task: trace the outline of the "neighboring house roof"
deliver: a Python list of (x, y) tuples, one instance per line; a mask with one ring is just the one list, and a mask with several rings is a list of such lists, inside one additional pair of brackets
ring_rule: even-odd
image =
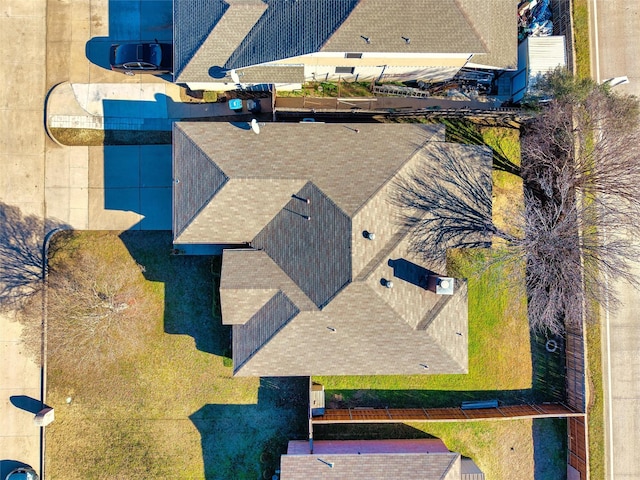
[[(491, 152), (487, 148), (445, 143), (442, 126), (375, 124), (310, 124), (268, 123), (259, 135), (229, 123), (177, 123), (174, 128), (174, 243), (237, 243), (250, 245), (252, 249), (224, 250), (220, 290), (223, 322), (233, 325), (234, 373), (241, 375), (381, 374), (462, 373), (467, 371), (467, 318), (466, 283), (459, 279), (453, 296), (441, 296), (425, 289), (424, 278), (431, 273), (445, 274), (444, 258), (429, 266), (411, 251), (407, 229), (402, 226), (400, 209), (390, 201), (395, 179), (425, 162), (438, 162), (437, 152), (443, 150), (460, 161), (472, 163), (489, 199), (491, 194)], [(364, 231), (375, 232), (375, 240), (366, 239)], [(393, 280), (395, 288), (386, 288), (383, 280)]]
[[(174, 79), (178, 82), (211, 82), (223, 69), (239, 69), (318, 52), (337, 52), (477, 54), (475, 62), (500, 68), (516, 67), (517, 41), (516, 5), (512, 0), (438, 0), (403, 0), (401, 4), (385, 0), (174, 0)], [(281, 81), (302, 81), (302, 69), (288, 66), (271, 66), (270, 70), (247, 72), (252, 81), (276, 82), (271, 76), (279, 77)]]
[(512, 20), (518, 16), (512, 9), (519, 3), (508, 0), (456, 0), (460, 7), (477, 33), (486, 48), (483, 52), (477, 52), (471, 60), (471, 64), (481, 66), (491, 66), (504, 69), (516, 69), (518, 58), (517, 50), (518, 46), (517, 35), (517, 23)]
[(449, 452), (440, 439), (418, 439), (414, 440), (321, 441), (313, 441), (313, 454), (309, 454), (309, 442), (299, 441), (290, 441), (287, 454), (281, 457), (281, 480), (344, 479), (398, 478), (407, 479), (436, 480), (461, 480), (461, 457), (459, 453)]

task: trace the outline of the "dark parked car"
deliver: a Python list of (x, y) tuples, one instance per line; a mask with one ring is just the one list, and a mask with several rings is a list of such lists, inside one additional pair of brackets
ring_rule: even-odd
[(156, 43), (137, 43), (112, 45), (110, 51), (110, 61), (111, 69), (128, 75), (141, 74), (152, 74), (156, 75), (170, 73), (172, 72), (173, 63), (172, 52), (172, 44)]
[(18, 467), (8, 473), (5, 480), (38, 480), (38, 476), (32, 468), (28, 467)]

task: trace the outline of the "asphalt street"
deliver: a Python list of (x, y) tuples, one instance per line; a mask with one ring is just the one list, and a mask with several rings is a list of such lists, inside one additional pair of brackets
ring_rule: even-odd
[[(640, 457), (637, 452), (640, 447), (640, 354), (640, 293), (626, 282), (611, 279), (624, 305), (617, 311), (604, 315), (602, 332), (605, 397), (605, 441), (607, 452), (606, 479), (626, 480), (637, 479), (640, 475)], [(590, 0), (592, 44), (592, 75), (597, 81), (601, 82), (613, 77), (628, 76), (630, 83), (615, 87), (617, 91), (640, 96), (640, 64), (637, 53), (637, 36), (640, 29), (640, 3), (626, 0)], [(635, 264), (635, 273), (640, 279), (640, 264)]]

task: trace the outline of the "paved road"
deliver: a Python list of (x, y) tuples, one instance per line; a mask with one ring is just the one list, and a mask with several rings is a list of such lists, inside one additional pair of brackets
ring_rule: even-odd
[[(640, 377), (640, 293), (624, 282), (615, 283), (624, 305), (621, 309), (605, 318), (603, 332), (603, 353), (605, 376), (605, 412), (607, 460), (607, 479), (625, 480), (638, 479), (640, 475)], [(640, 3), (626, 0), (590, 0), (592, 41), (592, 72), (595, 79), (601, 81), (613, 77), (627, 75), (631, 82), (615, 89), (640, 96), (640, 61), (637, 54), (637, 39), (640, 28)], [(635, 272), (640, 279), (640, 265), (636, 265)]]

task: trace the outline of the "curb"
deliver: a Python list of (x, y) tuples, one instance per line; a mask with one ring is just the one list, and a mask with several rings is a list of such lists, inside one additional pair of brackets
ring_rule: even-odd
[[(42, 280), (43, 284), (42, 311), (41, 362), (41, 389), (40, 394), (42, 408), (46, 405), (47, 367), (47, 309), (48, 261), (48, 251), (51, 240), (56, 234), (70, 229), (61, 227), (57, 227), (46, 233), (43, 243), (42, 252)], [(46, 453), (45, 427), (40, 427), (40, 463), (39, 467), (40, 475), (40, 480), (45, 480), (45, 451)]]
[(66, 81), (57, 84), (50, 88), (45, 96), (44, 107), (44, 127), (48, 137), (55, 143), (60, 147), (64, 147), (64, 145), (58, 141), (52, 133), (49, 127), (49, 119), (48, 115), (49, 107), (49, 102), (50, 98), (54, 92), (59, 86), (65, 84), (70, 83)]

